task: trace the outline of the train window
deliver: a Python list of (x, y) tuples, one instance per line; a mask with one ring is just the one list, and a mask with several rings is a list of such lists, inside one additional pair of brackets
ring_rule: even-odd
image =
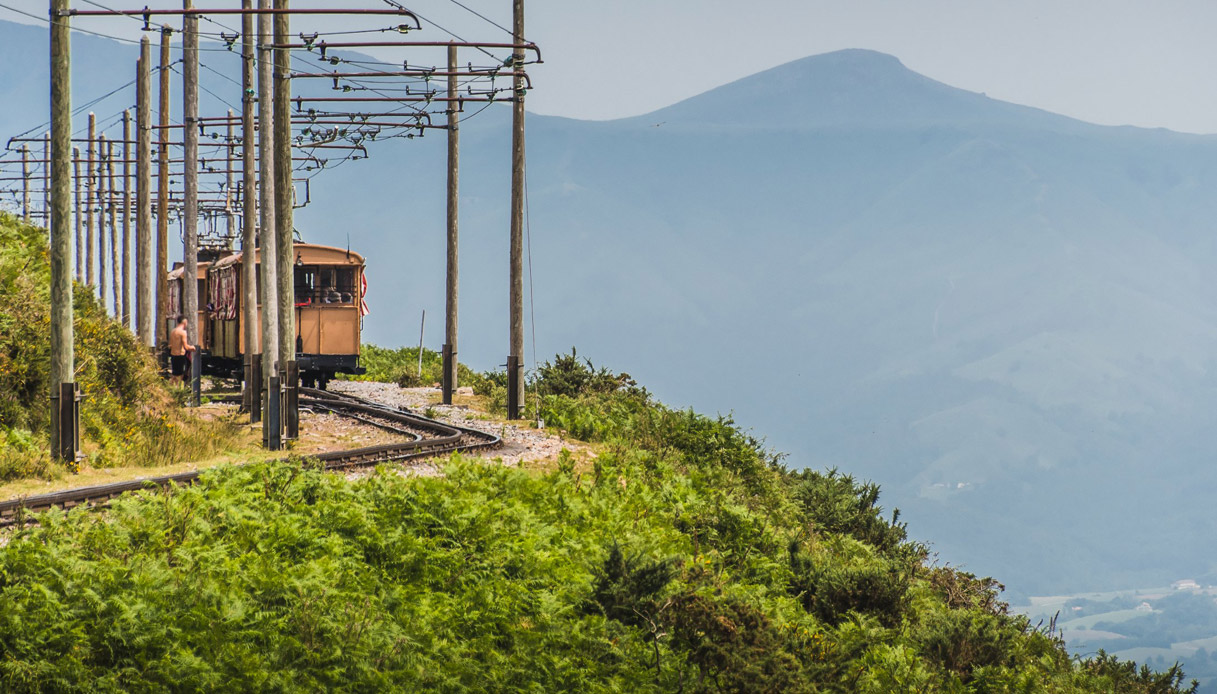
[(295, 293), (297, 305), (328, 304), (353, 305), (357, 299), (355, 284), (355, 269), (350, 267), (318, 266), (295, 266)]
[(295, 271), (294, 288), (296, 305), (305, 305), (317, 302), (316, 290), (317, 284), (317, 268), (313, 266), (296, 266)]

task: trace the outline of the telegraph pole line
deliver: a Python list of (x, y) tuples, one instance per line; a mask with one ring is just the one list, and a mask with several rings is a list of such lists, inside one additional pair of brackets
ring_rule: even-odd
[(145, 36), (141, 39), (137, 81), (137, 168), (136, 201), (137, 214), (136, 227), (136, 312), (138, 332), (140, 343), (147, 347), (155, 347), (155, 334), (153, 328), (153, 289), (151, 189), (151, 49), (149, 37)]
[(127, 329), (132, 329), (132, 319), (130, 309), (130, 290), (129, 271), (131, 215), (131, 114), (129, 109), (123, 112), (123, 159), (121, 179), (123, 184), (121, 188), (122, 222), (120, 259), (121, 271), (121, 308), (122, 322)]
[(521, 74), (525, 57), (522, 45), (524, 38), (524, 0), (513, 0), (514, 42), (517, 47), (513, 49), (513, 70), (516, 74), (514, 79), (511, 198), (510, 262), (509, 272), (510, 330), (508, 364), (508, 419), (520, 418), (524, 403), (524, 381), (523, 270), (523, 224), (525, 145), (525, 84)]
[(259, 176), (260, 188), (261, 229), (262, 311), (262, 362), (265, 389), (263, 426), (265, 447), (277, 451), (281, 446), (280, 395), (278, 371), (279, 325), (278, 308), (277, 237), (275, 221), (275, 178), (273, 138), (274, 118), (272, 103), (273, 53), (271, 46), (273, 31), (271, 15), (265, 11), (271, 9), (271, 0), (259, 0), (259, 9), (264, 11), (258, 18), (258, 117), (260, 168)]
[(73, 180), (74, 188), (74, 204), (75, 258), (75, 273), (76, 281), (83, 284), (85, 280), (83, 272), (83, 256), (84, 250), (83, 246), (82, 227), (83, 220), (82, 213), (82, 186), (80, 169), (81, 153), (79, 148), (73, 147), (72, 152)]
[(51, 181), (50, 172), (51, 146), (51, 133), (47, 130), (43, 143), (43, 158), (44, 162), (43, 171), (43, 219), (49, 230), (50, 202), (50, 191)]
[(51, 263), (51, 402), (51, 451), (54, 458), (61, 461), (75, 461), (79, 446), (78, 427), (78, 404), (74, 379), (73, 291), (70, 270), (70, 247), (69, 224), (70, 215), (71, 93), (69, 2), (65, 0), (52, 0), (50, 22), (51, 126), (52, 130), (50, 160), (51, 185), (50, 198)]
[[(247, 13), (242, 15), (242, 208), (242, 277), (245, 374), (245, 389), (243, 400), (252, 424), (261, 421), (261, 408), (258, 395), (261, 391), (261, 379), (255, 367), (255, 354), (260, 358), (257, 285), (257, 188), (255, 164), (255, 91), (254, 78), (256, 65), (254, 15)], [(253, 9), (253, 0), (243, 0), (242, 9), (247, 10)]]
[[(186, 14), (183, 18), (183, 146), (184, 186), (183, 223), (184, 229), (183, 250), (182, 309), (187, 321), (188, 339), (191, 345), (199, 345), (198, 308), (199, 304), (198, 285), (198, 131), (198, 15)], [(201, 353), (196, 352), (191, 371), (192, 400), (194, 405), (198, 405), (198, 377), (200, 373)], [(183, 10), (193, 10), (193, 0), (183, 0)]]
[(97, 181), (95, 200), (97, 208), (97, 297), (102, 308), (105, 313), (107, 288), (106, 259), (106, 197), (107, 199), (105, 168), (107, 158), (108, 140), (103, 133), (98, 138), (97, 142), (98, 158), (95, 173)]
[(28, 145), (23, 145), (21, 150), (22, 164), (22, 218), (27, 223), (31, 223), (30, 174), (30, 154)]
[[(458, 272), (459, 152), (459, 131), (460, 111), (459, 102), (449, 102), (448, 107), (447, 238), (446, 306), (445, 341), (442, 350), (442, 403), (452, 405), (453, 394), (457, 386), (458, 294)], [(457, 72), (458, 49), (454, 43), (448, 46), (448, 96), (458, 94), (459, 86)]]
[(96, 137), (96, 117), (91, 111), (88, 115), (88, 132), (86, 148), (86, 198), (85, 205), (86, 221), (85, 225), (87, 249), (86, 258), (86, 281), (91, 291), (95, 291), (95, 251), (94, 200), (95, 186), (94, 169), (96, 157), (95, 141)]
[(109, 193), (106, 201), (109, 217), (109, 239), (111, 266), (112, 303), (114, 317), (121, 321), (120, 290), (120, 262), (118, 248), (117, 201), (119, 194), (116, 184), (114, 166), (114, 144), (111, 140), (107, 146), (106, 169), (105, 173)]
[(172, 29), (166, 25), (161, 28), (159, 90), (159, 114), (160, 136), (158, 148), (158, 184), (156, 261), (154, 270), (156, 289), (156, 321), (153, 328), (155, 345), (159, 345), (168, 340), (167, 329), (170, 320), (167, 271), (168, 263), (168, 205), (170, 196), (169, 143), (170, 105), (170, 52)]
[[(293, 194), (292, 168), (291, 69), (290, 49), (278, 48), (274, 52), (273, 128), (275, 185), (275, 220), (278, 309), (278, 369), (286, 389), (285, 407), (282, 416), (286, 437), (293, 440), (298, 435), (298, 411), (295, 407), (297, 386), (288, 375), (293, 371), (296, 354), (294, 283)], [(275, 46), (281, 46), (290, 40), (289, 0), (274, 0), (274, 8), (278, 10), (273, 19)]]
[[(235, 237), (237, 233), (237, 219), (235, 207), (234, 169), (227, 165), (225, 183), (225, 206), (227, 235), (230, 239)], [(226, 142), (230, 147), (234, 139), (233, 109), (228, 109), (227, 137)]]

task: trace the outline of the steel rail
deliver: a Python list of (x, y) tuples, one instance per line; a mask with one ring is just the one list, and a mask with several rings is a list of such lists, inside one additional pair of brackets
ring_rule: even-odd
[[(325, 471), (339, 471), (373, 466), (378, 464), (420, 459), (453, 452), (491, 449), (502, 445), (501, 437), (480, 430), (438, 422), (409, 412), (352, 396), (302, 388), (301, 405), (326, 410), (402, 434), (416, 436), (414, 440), (311, 455), (305, 457), (319, 462)], [(0, 526), (37, 522), (30, 515), (55, 508), (70, 509), (78, 506), (103, 507), (111, 500), (129, 492), (147, 489), (164, 489), (195, 483), (204, 470), (87, 487), (16, 499), (0, 502)], [(382, 423), (372, 423), (371, 419), (381, 419)]]

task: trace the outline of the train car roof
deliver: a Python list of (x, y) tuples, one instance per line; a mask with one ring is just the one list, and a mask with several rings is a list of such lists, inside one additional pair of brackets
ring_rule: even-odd
[[(364, 266), (364, 257), (360, 254), (346, 249), (315, 244), (301, 243), (295, 243), (294, 247), (300, 262), (311, 264), (322, 263), (340, 263)], [(216, 261), (211, 267), (218, 270), (241, 262), (242, 252), (237, 252)], [(260, 249), (257, 249), (259, 261), (260, 263)]]
[[(170, 281), (180, 279), (184, 273), (184, 266), (180, 266), (175, 268), (168, 273), (167, 278)], [(204, 274), (213, 264), (209, 262), (199, 262), (197, 265), (199, 275), (199, 279), (205, 279)]]

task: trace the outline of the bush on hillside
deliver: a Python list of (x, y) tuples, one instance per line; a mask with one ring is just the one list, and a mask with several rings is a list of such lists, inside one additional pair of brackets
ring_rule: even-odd
[[(159, 465), (191, 459), (218, 449), (225, 439), (223, 425), (200, 422), (180, 412), (158, 374), (157, 364), (129, 330), (107, 316), (88, 288), (77, 285), (74, 292), (75, 374), (84, 398), (81, 405), (84, 446), (93, 466)], [(49, 430), (50, 352), (48, 336), (50, 325), (50, 265), (45, 231), (24, 223), (10, 215), (0, 214), (0, 437), (8, 443), (0, 457), (0, 482), (27, 477), (55, 477), (61, 469), (49, 463), (47, 438)]]

